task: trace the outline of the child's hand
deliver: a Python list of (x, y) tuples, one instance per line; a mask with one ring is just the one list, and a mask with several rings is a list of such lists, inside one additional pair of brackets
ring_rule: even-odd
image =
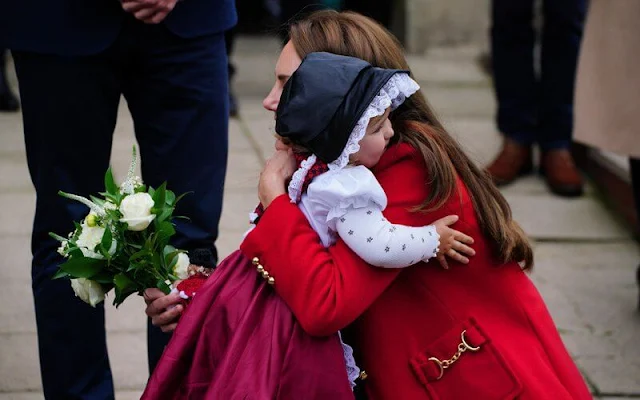
[(444, 269), (448, 269), (448, 264), (445, 255), (461, 263), (467, 264), (470, 260), (465, 256), (471, 256), (475, 255), (475, 251), (467, 245), (471, 245), (474, 241), (471, 237), (449, 227), (451, 225), (458, 221), (459, 217), (456, 215), (450, 215), (433, 222), (440, 239), (439, 249), (436, 257)]

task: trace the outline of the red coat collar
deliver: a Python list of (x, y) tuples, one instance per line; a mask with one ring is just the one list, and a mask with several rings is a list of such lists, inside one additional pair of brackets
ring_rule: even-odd
[(377, 165), (372, 169), (374, 174), (382, 171), (403, 160), (405, 160), (408, 158), (412, 158), (418, 155), (418, 150), (414, 148), (414, 147), (407, 143), (399, 143), (392, 145), (384, 152)]

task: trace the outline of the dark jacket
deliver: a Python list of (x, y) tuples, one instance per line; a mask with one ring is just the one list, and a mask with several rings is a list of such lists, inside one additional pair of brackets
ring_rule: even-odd
[[(6, 0), (0, 7), (0, 48), (5, 48), (47, 54), (72, 55), (85, 55), (99, 53), (115, 41), (125, 19), (131, 17), (121, 9), (120, 0)], [(188, 38), (225, 31), (233, 26), (237, 19), (234, 0), (184, 0), (178, 2), (163, 24), (176, 35)]]

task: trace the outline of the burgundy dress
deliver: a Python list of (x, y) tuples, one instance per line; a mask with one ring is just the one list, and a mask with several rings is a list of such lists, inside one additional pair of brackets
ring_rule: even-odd
[(185, 311), (142, 396), (143, 400), (190, 399), (217, 399), (224, 400), (247, 399), (255, 400), (292, 399), (319, 400), (353, 400), (353, 394), (348, 381), (342, 348), (337, 335), (326, 337), (312, 337), (304, 332), (285, 303), (256, 271), (250, 260), (238, 250), (225, 259), (199, 290)]

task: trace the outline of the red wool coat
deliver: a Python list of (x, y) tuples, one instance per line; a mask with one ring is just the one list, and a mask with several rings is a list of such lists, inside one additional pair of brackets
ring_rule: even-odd
[(384, 215), (392, 222), (415, 226), (425, 225), (449, 214), (456, 214), (461, 217), (454, 227), (474, 237), (476, 254), (468, 266), (456, 265), (444, 271), (434, 261), (404, 269), (390, 270), (368, 266), (341, 241), (326, 250), (299, 209), (284, 196), (279, 197), (269, 206), (257, 227), (250, 233), (241, 246), (241, 251), (249, 258), (257, 257), (276, 283), (272, 286), (289, 306), (305, 331), (313, 335), (328, 335), (352, 323), (354, 344), (361, 366), (368, 372), (367, 391), (372, 400), (472, 399), (476, 400), (525, 399), (540, 400), (591, 399), (591, 395), (563, 343), (541, 297), (529, 278), (516, 263), (501, 265), (491, 257), (488, 244), (481, 234), (468, 192), (462, 183), (458, 181), (459, 193), (438, 210), (430, 213), (411, 213), (408, 208), (421, 203), (428, 195), (428, 175), (420, 154), (407, 144), (399, 144), (388, 149), (374, 171), (390, 201)]

